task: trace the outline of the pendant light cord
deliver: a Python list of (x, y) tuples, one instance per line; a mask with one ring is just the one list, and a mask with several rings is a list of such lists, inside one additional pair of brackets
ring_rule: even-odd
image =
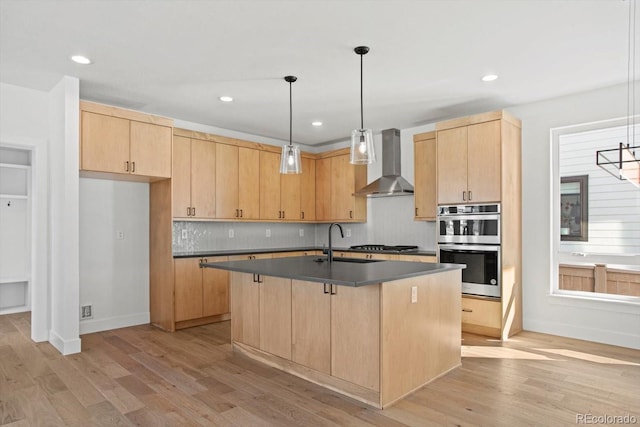
[(291, 81), (289, 82), (290, 86), (290, 138), (289, 145), (292, 146), (292, 83)]
[(361, 129), (364, 129), (363, 120), (363, 54), (360, 54), (361, 65), (360, 70), (360, 87), (361, 91), (360, 95), (361, 107)]

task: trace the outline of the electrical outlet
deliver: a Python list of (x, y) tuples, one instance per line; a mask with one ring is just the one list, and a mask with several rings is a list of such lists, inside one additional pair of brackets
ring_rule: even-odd
[(266, 229), (266, 233), (265, 234), (267, 238), (271, 237), (271, 231), (270, 229)]
[(116, 234), (116, 239), (119, 240), (124, 240), (124, 232), (122, 231), (117, 231)]
[(93, 317), (92, 314), (92, 306), (90, 303), (89, 305), (85, 305), (81, 306), (81, 320), (91, 319)]
[(188, 237), (188, 231), (185, 229), (184, 228), (181, 232), (181, 236), (183, 240), (186, 240)]
[(234, 238), (234, 229), (229, 229), (229, 238)]
[(300, 237), (304, 237), (304, 229), (299, 229), (299, 235)]
[(351, 230), (350, 228), (346, 228), (345, 238), (346, 237), (351, 237)]
[(411, 289), (411, 303), (417, 303), (418, 299), (418, 297), (417, 286), (412, 286)]

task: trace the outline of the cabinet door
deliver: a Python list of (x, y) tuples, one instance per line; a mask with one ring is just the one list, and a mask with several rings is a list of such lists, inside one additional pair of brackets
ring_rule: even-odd
[(316, 215), (315, 211), (316, 207), (316, 161), (313, 159), (305, 158), (301, 158), (302, 170), (300, 186), (300, 219), (312, 221), (316, 219)]
[[(229, 272), (224, 270), (208, 268), (202, 268), (203, 296), (203, 316), (213, 316), (228, 313), (230, 309), (230, 304), (229, 297), (230, 293), (229, 284)], [(227, 261), (228, 257), (213, 257), (205, 259), (205, 262), (218, 262)]]
[(331, 220), (348, 220), (354, 218), (354, 188), (355, 172), (354, 165), (349, 164), (349, 155), (336, 156), (331, 158)]
[(239, 184), (238, 191), (240, 215), (241, 219), (260, 219), (260, 151), (254, 149), (244, 148), (239, 148)]
[(179, 258), (174, 260), (174, 281), (175, 303), (175, 322), (193, 319), (202, 317), (203, 313), (202, 276), (202, 271), (199, 258)]
[(329, 292), (329, 286), (321, 283), (292, 280), (292, 295), (291, 299), (292, 317), (292, 361), (326, 374), (331, 374), (331, 298)]
[(301, 174), (284, 174), (280, 176), (280, 197), (281, 203), (282, 219), (289, 220), (297, 220), (301, 219), (300, 209), (301, 193), (300, 195), (301, 187)]
[(209, 141), (195, 139), (191, 139), (191, 197), (192, 215), (198, 218), (215, 218), (216, 188), (215, 190), (216, 168), (216, 144)]
[(380, 391), (380, 331), (380, 285), (370, 285), (361, 287), (333, 286), (335, 294), (331, 296), (331, 375), (376, 391)]
[(461, 127), (459, 128), (449, 129), (437, 132), (437, 195), (439, 204), (456, 203), (466, 201), (467, 181), (467, 127)]
[(81, 116), (82, 120), (81, 159), (81, 168), (85, 170), (120, 173), (129, 173), (130, 168), (129, 157), (129, 149), (130, 133), (129, 120), (83, 111)]
[(246, 273), (232, 272), (231, 275), (231, 340), (239, 342), (256, 348), (260, 348), (260, 288), (259, 283), (253, 281), (253, 275)]
[(130, 151), (131, 173), (137, 175), (155, 177), (171, 178), (171, 156), (172, 136), (170, 127), (140, 122), (130, 121)]
[(280, 176), (279, 172), (280, 162), (280, 154), (270, 152), (260, 151), (260, 219), (270, 220), (275, 219), (281, 219), (280, 190)]
[(436, 138), (420, 140), (414, 141), (414, 181), (415, 191), (414, 195), (415, 207), (415, 215), (416, 219), (432, 220), (436, 217), (437, 206), (436, 191), (436, 159), (437, 155), (436, 146)]
[(216, 218), (232, 219), (239, 218), (239, 201), (238, 197), (239, 185), (239, 154), (238, 147), (224, 144), (216, 144), (216, 177), (215, 181), (216, 191)]
[(316, 215), (316, 220), (321, 221), (326, 221), (331, 219), (331, 158), (324, 158), (316, 161), (316, 203), (315, 207)]
[(472, 125), (468, 127), (468, 140), (467, 144), (468, 160), (468, 201), (475, 202), (497, 202), (501, 200), (501, 132), (500, 120), (493, 121)]
[(261, 275), (260, 294), (260, 324), (267, 326), (260, 331), (260, 349), (266, 352), (291, 360), (291, 279), (266, 276)]
[(174, 136), (172, 161), (173, 165), (172, 178), (172, 210), (174, 218), (186, 218), (190, 216), (191, 198), (191, 142), (189, 138)]

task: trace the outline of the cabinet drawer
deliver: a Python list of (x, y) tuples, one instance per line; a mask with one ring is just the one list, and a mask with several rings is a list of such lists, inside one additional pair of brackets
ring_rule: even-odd
[(463, 331), (477, 333), (482, 333), (493, 332), (499, 334), (501, 327), (501, 303), (498, 301), (493, 301), (462, 297), (462, 317)]

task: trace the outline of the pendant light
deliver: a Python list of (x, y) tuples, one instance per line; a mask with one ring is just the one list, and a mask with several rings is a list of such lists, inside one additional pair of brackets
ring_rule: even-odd
[(596, 153), (596, 165), (616, 178), (620, 180), (626, 180), (640, 189), (640, 145), (637, 145), (635, 139), (636, 128), (635, 99), (635, 89), (636, 71), (635, 67), (636, 37), (636, 0), (629, 0), (628, 48), (627, 81), (627, 105), (626, 144), (620, 141), (617, 148), (598, 150)]
[(375, 162), (375, 152), (373, 142), (373, 134), (371, 129), (365, 129), (363, 122), (363, 56), (369, 52), (369, 47), (365, 46), (359, 46), (354, 49), (355, 53), (360, 56), (360, 89), (361, 123), (360, 128), (352, 131), (351, 138), (350, 163), (353, 164), (371, 164)]
[(280, 167), (280, 174), (298, 174), (302, 173), (300, 153), (299, 146), (294, 146), (292, 143), (292, 83), (296, 81), (298, 77), (292, 76), (285, 76), (284, 80), (289, 83), (289, 91), (290, 123), (290, 128), (289, 143), (282, 146), (281, 162)]

